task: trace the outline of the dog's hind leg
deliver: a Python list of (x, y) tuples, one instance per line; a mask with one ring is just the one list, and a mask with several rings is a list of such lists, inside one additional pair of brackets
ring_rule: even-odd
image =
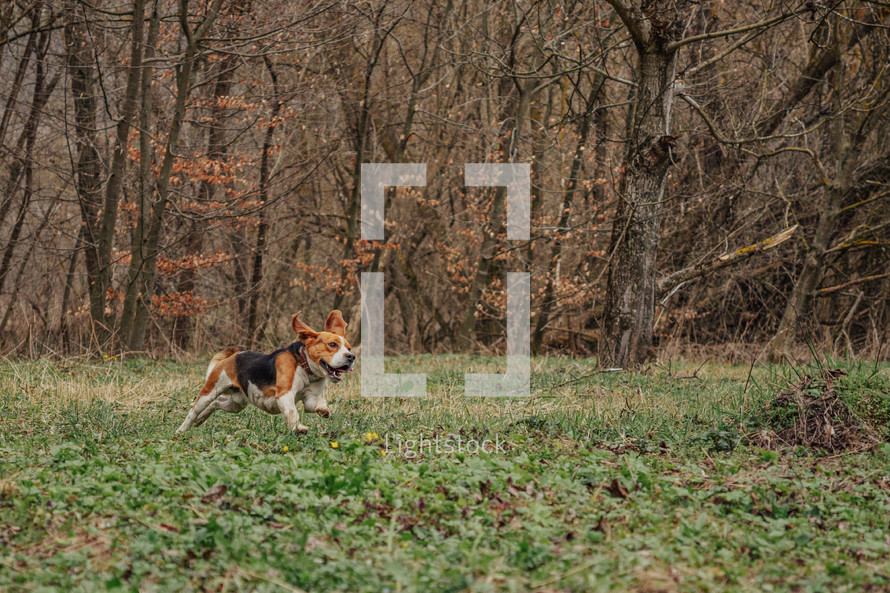
[(219, 410), (234, 414), (241, 412), (248, 404), (248, 401), (240, 391), (236, 391), (219, 397), (210, 404), (195, 420), (191, 427), (197, 427), (203, 424), (210, 416), (214, 411)]
[(201, 391), (198, 399), (186, 418), (177, 430), (177, 433), (183, 432), (193, 426), (196, 421), (219, 396), (228, 389), (234, 385), (224, 370), (217, 371), (218, 367), (211, 374)]

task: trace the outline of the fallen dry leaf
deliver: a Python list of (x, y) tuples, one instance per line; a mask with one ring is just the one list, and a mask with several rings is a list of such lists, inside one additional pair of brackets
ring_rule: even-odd
[(206, 504), (217, 502), (220, 500), (227, 491), (227, 486), (220, 483), (216, 483), (201, 499), (201, 501)]

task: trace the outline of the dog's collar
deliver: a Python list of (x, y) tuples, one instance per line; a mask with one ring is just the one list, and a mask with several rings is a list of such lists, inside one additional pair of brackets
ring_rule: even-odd
[(300, 343), (293, 354), (297, 362), (306, 372), (310, 382), (313, 382), (324, 378), (324, 376), (320, 377), (316, 376), (309, 365), (308, 358), (305, 353), (305, 344)]

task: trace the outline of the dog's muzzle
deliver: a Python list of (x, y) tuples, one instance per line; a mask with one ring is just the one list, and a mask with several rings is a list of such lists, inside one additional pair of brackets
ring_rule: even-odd
[(342, 378), (342, 374), (347, 373), (354, 373), (354, 365), (355, 357), (351, 353), (346, 355), (346, 357), (349, 362), (343, 366), (337, 367), (333, 367), (323, 360), (320, 361), (320, 365), (325, 372), (329, 380), (335, 383), (339, 382)]

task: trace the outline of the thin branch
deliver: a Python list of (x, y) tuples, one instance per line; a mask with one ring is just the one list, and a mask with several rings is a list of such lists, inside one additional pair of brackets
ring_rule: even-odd
[(787, 146), (765, 153), (760, 154), (747, 151), (758, 159), (765, 159), (786, 152), (799, 152), (807, 155), (811, 158), (818, 169), (820, 174), (820, 183), (827, 186), (830, 182), (830, 177), (819, 159), (811, 149), (803, 147)]
[[(710, 118), (697, 103), (697, 102), (685, 93), (677, 93), (677, 95), (691, 106), (697, 113), (705, 123), (711, 134), (719, 143), (739, 146), (744, 144), (772, 139), (774, 137), (757, 137), (734, 140), (728, 138), (719, 131), (714, 123)], [(786, 152), (800, 152), (806, 154), (812, 159), (820, 174), (820, 181), (824, 186), (829, 183), (830, 178), (822, 163), (814, 152), (808, 148), (790, 146), (780, 148), (771, 152), (758, 154), (751, 151), (744, 151), (760, 159), (765, 159)]]
[(725, 30), (696, 35), (679, 40), (670, 44), (666, 47), (665, 51), (669, 53), (674, 52), (686, 45), (700, 41), (725, 37), (747, 32), (753, 30), (766, 28), (795, 16), (799, 13), (785, 13), (778, 16), (755, 23)]
[(869, 245), (885, 245), (880, 241), (869, 241), (859, 238), (867, 234), (874, 236), (877, 232), (890, 225), (890, 220), (887, 220), (875, 226), (859, 225), (854, 229), (842, 240), (836, 245), (826, 250), (825, 254), (840, 252), (862, 246)]
[(730, 140), (720, 133), (711, 119), (705, 113), (695, 100), (685, 93), (677, 93), (677, 95), (692, 107), (698, 114), (704, 122), (715, 139), (719, 142), (725, 144), (735, 144), (737, 141)]
[(817, 295), (824, 295), (839, 291), (845, 288), (866, 282), (890, 277), (890, 273), (883, 273), (859, 278), (837, 285), (829, 287), (818, 289), (813, 293)]
[(862, 206), (877, 200), (881, 199), (890, 195), (890, 190), (881, 192), (866, 199), (858, 202), (854, 203), (842, 208), (839, 212), (840, 213), (855, 209)]
[(700, 263), (680, 270), (671, 274), (657, 282), (657, 292), (659, 296), (664, 295), (670, 296), (677, 287), (691, 280), (709, 275), (719, 270), (741, 262), (753, 256), (775, 248), (790, 239), (797, 230), (799, 225), (794, 225), (773, 236), (759, 242), (720, 256), (708, 263)]
[(685, 77), (690, 77), (705, 68), (723, 59), (758, 36), (764, 33), (765, 29), (754, 31), (728, 47), (721, 52), (707, 60), (698, 64), (694, 67), (685, 70), (682, 74)]

